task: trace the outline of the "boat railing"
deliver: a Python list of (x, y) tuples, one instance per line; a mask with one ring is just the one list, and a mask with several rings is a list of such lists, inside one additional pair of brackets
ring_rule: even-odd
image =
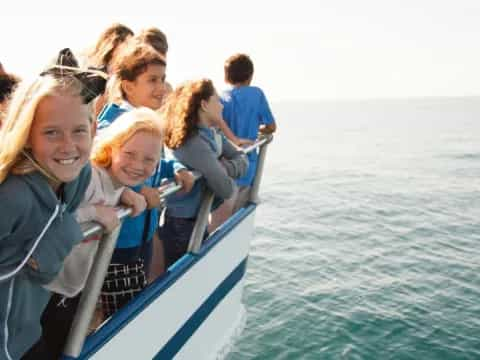
[[(64, 355), (75, 358), (81, 354), (84, 342), (89, 332), (90, 323), (98, 301), (103, 283), (116, 243), (120, 229), (119, 225), (113, 232), (103, 235), (89, 275), (82, 293), (79, 303), (64, 350)], [(204, 192), (201, 204), (190, 240), (188, 248), (188, 252), (196, 254), (200, 251), (205, 232), (208, 225), (208, 218), (214, 198), (213, 192), (208, 189)], [(270, 134), (261, 136), (254, 144), (242, 149), (245, 154), (259, 149), (256, 175), (249, 196), (249, 202), (259, 203), (258, 193), (262, 175), (267, 146), (274, 137)], [(159, 187), (159, 194), (162, 204), (168, 196), (180, 191), (183, 186), (171, 182)], [(82, 227), (84, 238), (95, 234), (102, 233), (103, 227), (96, 223), (88, 223)], [(129, 208), (118, 207), (117, 216), (121, 221), (133, 211)], [(195, 182), (203, 176), (198, 172), (194, 172)]]
[[(188, 251), (192, 253), (198, 253), (201, 247), (206, 229), (208, 225), (208, 219), (214, 198), (213, 191), (207, 188), (203, 195), (202, 201), (197, 216), (188, 247)], [(257, 164), (257, 169), (255, 178), (251, 188), (248, 200), (254, 203), (259, 203), (259, 198), (258, 193), (263, 172), (263, 168), (265, 160), (267, 147), (266, 145), (274, 138), (271, 134), (260, 139), (254, 144), (242, 150), (246, 153), (253, 151), (259, 148), (259, 152)]]

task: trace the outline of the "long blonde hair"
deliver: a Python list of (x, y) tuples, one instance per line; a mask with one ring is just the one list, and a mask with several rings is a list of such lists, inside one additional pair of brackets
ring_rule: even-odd
[(0, 130), (0, 185), (5, 180), (10, 173), (19, 174), (26, 174), (39, 169), (32, 161), (31, 157), (25, 154), (28, 140), (34, 119), (37, 107), (41, 100), (49, 96), (58, 95), (63, 95), (80, 96), (82, 89), (82, 83), (73, 77), (54, 78), (52, 75), (44, 75), (30, 81), (26, 81), (22, 82), (13, 95), (5, 120)]
[(140, 107), (132, 110), (121, 115), (107, 128), (100, 132), (95, 140), (90, 159), (97, 166), (105, 168), (110, 168), (112, 161), (112, 150), (120, 148), (130, 139), (139, 132), (145, 132), (159, 138), (159, 142), (162, 142), (163, 133), (161, 117), (154, 111), (145, 107)]

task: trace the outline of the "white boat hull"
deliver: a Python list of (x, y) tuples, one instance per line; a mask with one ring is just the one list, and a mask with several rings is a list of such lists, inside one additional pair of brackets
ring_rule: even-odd
[(187, 255), (169, 269), (165, 275), (158, 279), (129, 304), (118, 312), (100, 329), (94, 334), (88, 337), (79, 359), (196, 359), (213, 359), (217, 357), (236, 329), (241, 324), (243, 307), (241, 301), (244, 277), (251, 239), (253, 238), (255, 209), (256, 205), (252, 204), (236, 213), (213, 235), (198, 255)]

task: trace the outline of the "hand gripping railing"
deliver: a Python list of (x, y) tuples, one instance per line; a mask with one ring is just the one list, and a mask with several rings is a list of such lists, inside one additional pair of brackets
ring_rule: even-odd
[[(103, 283), (115, 246), (120, 229), (119, 225), (115, 230), (108, 234), (104, 234), (100, 244), (89, 275), (82, 293), (79, 303), (64, 350), (64, 355), (75, 358), (80, 355), (85, 339), (88, 334), (89, 327)], [(190, 240), (188, 251), (195, 253), (199, 251), (208, 222), (208, 217), (213, 200), (213, 192), (208, 189), (203, 196), (202, 201), (194, 228)], [(244, 153), (248, 153), (259, 148), (259, 156), (257, 166), (257, 172), (249, 199), (253, 202), (258, 202), (258, 191), (263, 170), (263, 164), (265, 160), (266, 145), (272, 141), (273, 135), (268, 135), (261, 138), (252, 145), (243, 149)], [(167, 197), (175, 193), (183, 187), (174, 183), (170, 183), (160, 188), (161, 192), (159, 195), (162, 201)], [(100, 232), (104, 229), (98, 224), (94, 223), (90, 223), (84, 226), (83, 235), (87, 237)], [(117, 217), (122, 220), (131, 213), (131, 209), (127, 208), (117, 208)], [(194, 172), (195, 181), (203, 176), (198, 172)]]

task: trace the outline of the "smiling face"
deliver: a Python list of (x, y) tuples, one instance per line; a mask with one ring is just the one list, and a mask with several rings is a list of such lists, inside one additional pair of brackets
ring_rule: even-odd
[(122, 82), (122, 88), (126, 95), (126, 100), (131, 103), (135, 107), (143, 106), (155, 110), (159, 109), (161, 106), (166, 92), (165, 81), (165, 71), (166, 69), (164, 65), (156, 64), (149, 64), (146, 69), (146, 71), (137, 76), (134, 81), (124, 80)]
[(88, 116), (88, 107), (82, 103), (81, 98), (67, 95), (55, 95), (46, 97), (39, 102), (35, 114), (27, 145), (31, 150), (36, 161), (44, 168), (50, 172), (63, 182), (69, 182), (74, 180), (88, 161), (92, 143), (92, 131)]
[(119, 148), (112, 148), (112, 160), (109, 172), (113, 179), (117, 182), (123, 185), (134, 186), (143, 183), (147, 178), (151, 176), (160, 158), (161, 148), (161, 140), (159, 137), (143, 131), (140, 131), (135, 134)]

